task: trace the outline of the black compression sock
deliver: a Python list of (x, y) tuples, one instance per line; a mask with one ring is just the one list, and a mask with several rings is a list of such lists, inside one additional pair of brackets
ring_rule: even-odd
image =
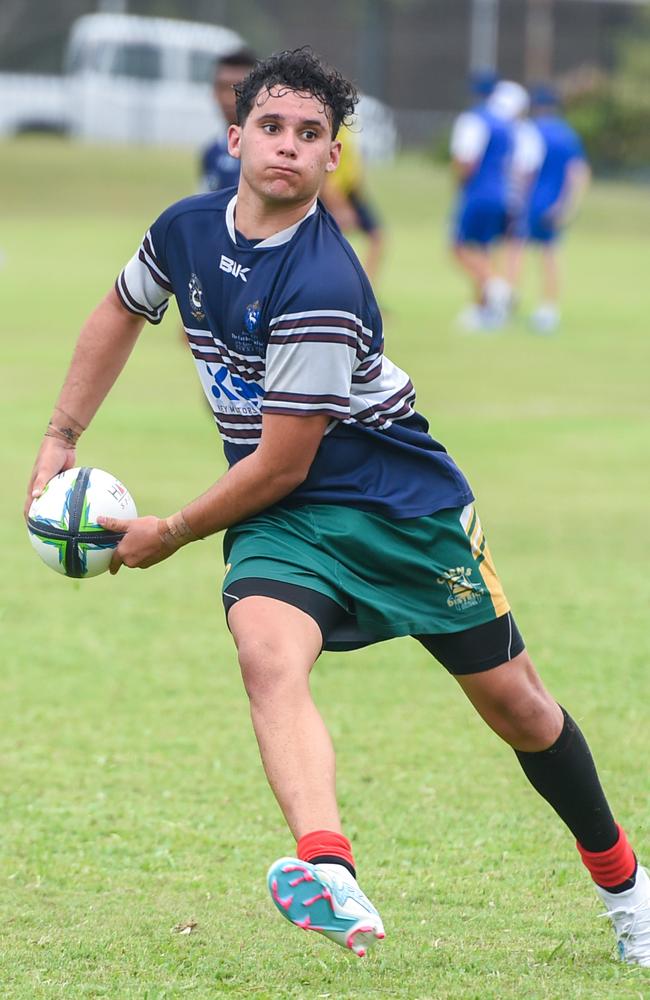
[(356, 868), (346, 860), (339, 856), (329, 855), (320, 855), (310, 859), (310, 863), (315, 865), (320, 864), (337, 864), (342, 866), (348, 870), (352, 876), (356, 879)]
[(549, 803), (571, 831), (579, 843), (589, 851), (598, 852), (609, 850), (618, 840), (618, 830), (601, 786), (589, 748), (578, 726), (563, 708), (564, 726), (556, 742), (545, 750), (537, 752), (514, 751), (530, 783)]

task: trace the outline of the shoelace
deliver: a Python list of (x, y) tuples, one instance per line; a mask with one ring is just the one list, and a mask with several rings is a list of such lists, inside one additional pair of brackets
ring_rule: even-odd
[(610, 917), (614, 924), (618, 937), (630, 943), (631, 947), (625, 950), (627, 957), (650, 959), (650, 906), (647, 900), (632, 908), (626, 908), (622, 907), (607, 911), (599, 916), (604, 917)]

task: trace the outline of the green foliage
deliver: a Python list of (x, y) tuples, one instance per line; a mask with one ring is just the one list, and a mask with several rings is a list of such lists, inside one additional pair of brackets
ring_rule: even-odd
[[(166, 1000), (227, 998), (373, 1000), (637, 1000), (650, 992), (648, 973), (613, 960), (613, 939), (570, 839), (544, 802), (534, 796), (509, 752), (480, 724), (452, 681), (414, 641), (400, 640), (354, 654), (324, 655), (314, 670), (314, 691), (339, 750), (339, 789), (345, 826), (354, 841), (362, 885), (381, 909), (389, 937), (367, 962), (285, 924), (265, 896), (264, 875), (270, 861), (294, 848), (262, 774), (233, 649), (217, 596), (222, 564), (218, 539), (191, 546), (155, 569), (76, 583), (46, 570), (30, 548), (20, 511), (29, 468), (82, 318), (107, 289), (159, 210), (194, 187), (194, 165), (188, 155), (147, 149), (114, 150), (43, 141), (4, 143), (0, 163), (3, 196), (2, 341), (2, 448), (0, 620), (2, 643), (0, 758), (0, 994), (3, 1000)], [(467, 291), (448, 259), (443, 232), (450, 193), (447, 175), (410, 157), (370, 176), (391, 236), (379, 294), (385, 310), (387, 354), (414, 376), (420, 408), (472, 479), (497, 565), (532, 654), (554, 693), (578, 718), (590, 741), (615, 810), (647, 864), (649, 644), (647, 621), (650, 586), (646, 550), (649, 417), (646, 259), (650, 206), (631, 185), (596, 185), (566, 245), (564, 326), (556, 338), (533, 337), (521, 319), (501, 335), (461, 336), (452, 323)], [(127, 483), (143, 513), (166, 514), (203, 490), (224, 466), (172, 306), (162, 327), (146, 329), (124, 373), (82, 441), (78, 460), (110, 469)], [(536, 282), (522, 288), (522, 311), (534, 302)], [(195, 921), (191, 935), (174, 930)]]
[(619, 82), (602, 82), (595, 88), (575, 99), (569, 105), (567, 117), (583, 139), (589, 159), (596, 168), (608, 170), (623, 169), (650, 172), (650, 102), (645, 89), (641, 91)]
[(647, 83), (650, 78), (650, 12), (647, 8), (636, 11), (633, 28), (623, 34), (618, 44), (619, 62), (617, 75), (621, 82), (634, 86), (638, 85), (642, 87), (644, 93), (638, 95), (641, 99), (650, 100), (647, 90)]
[(569, 102), (568, 117), (583, 138), (591, 161), (598, 168), (607, 170), (620, 169), (650, 173), (650, 92), (648, 88), (650, 77), (650, 12), (641, 10), (636, 14), (634, 30), (626, 32), (619, 40), (617, 47), (618, 57), (616, 70), (609, 78), (598, 74), (576, 79), (577, 91)]

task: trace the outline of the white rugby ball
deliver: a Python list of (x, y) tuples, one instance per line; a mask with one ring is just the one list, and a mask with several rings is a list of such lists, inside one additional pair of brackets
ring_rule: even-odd
[(42, 494), (31, 503), (28, 518), (28, 527), (31, 543), (45, 564), (59, 573), (72, 578), (94, 577), (108, 570), (113, 551), (123, 535), (107, 530), (96, 522), (99, 515), (131, 520), (137, 517), (136, 506), (126, 487), (112, 475), (98, 468), (77, 467), (58, 474), (47, 483)]

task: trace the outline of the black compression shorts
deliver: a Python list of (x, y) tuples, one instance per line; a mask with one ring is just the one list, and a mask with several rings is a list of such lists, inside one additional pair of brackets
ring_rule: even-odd
[[(477, 626), (458, 632), (413, 636), (453, 675), (464, 675), (486, 671), (512, 659), (524, 650), (525, 646), (511, 612)], [(226, 615), (237, 601), (249, 596), (269, 597), (296, 607), (314, 619), (320, 629), (324, 645), (334, 628), (339, 629), (349, 616), (346, 610), (329, 597), (317, 591), (285, 582), (261, 578), (244, 578), (229, 584), (223, 598)], [(368, 642), (346, 643), (346, 649), (368, 645)]]

